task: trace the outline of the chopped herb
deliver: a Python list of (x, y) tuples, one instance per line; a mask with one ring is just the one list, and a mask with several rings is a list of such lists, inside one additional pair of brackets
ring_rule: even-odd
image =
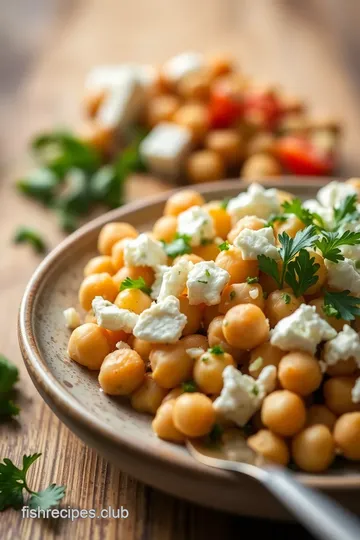
[(206, 437), (205, 442), (206, 446), (210, 448), (216, 448), (220, 446), (222, 441), (222, 436), (224, 431), (221, 425), (217, 423), (216, 422), (213, 426), (212, 430), (210, 432)]
[(321, 239), (316, 242), (316, 246), (321, 252), (324, 258), (336, 263), (341, 260), (344, 260), (344, 257), (341, 253), (339, 247), (346, 245), (360, 245), (360, 232), (355, 232), (345, 231), (340, 237), (337, 232), (333, 232), (323, 231)]
[(360, 216), (357, 210), (357, 194), (352, 194), (354, 195), (349, 195), (342, 200), (338, 206), (334, 208), (334, 223), (333, 230), (336, 231), (343, 225), (348, 222), (358, 220)]
[(350, 290), (345, 290), (340, 292), (331, 291), (325, 291), (324, 296), (324, 310), (329, 308), (325, 308), (330, 305), (333, 309), (332, 312), (335, 313), (333, 310), (335, 310), (337, 314), (331, 315), (339, 319), (343, 319), (349, 321), (354, 320), (356, 316), (360, 316), (360, 298), (355, 297), (350, 295)]
[(208, 281), (201, 280), (197, 280), (198, 283), (207, 284), (208, 284)]
[(295, 198), (290, 201), (285, 201), (282, 205), (283, 210), (287, 214), (293, 214), (308, 227), (312, 225), (319, 228), (324, 228), (324, 223), (320, 215), (316, 213), (314, 213), (303, 207), (301, 199)]
[(14, 238), (14, 243), (18, 244), (22, 243), (26, 243), (32, 246), (33, 249), (38, 253), (44, 253), (46, 250), (46, 245), (39, 232), (32, 228), (24, 226), (20, 226), (16, 232)]
[(204, 238), (202, 238), (200, 242), (201, 246), (205, 246), (211, 244), (212, 242), (212, 240)]
[(331, 317), (340, 318), (340, 314), (338, 310), (334, 308), (334, 306), (330, 304), (325, 304), (322, 306), (322, 310), (326, 316)]
[(252, 393), (256, 396), (258, 396), (259, 392), (259, 388), (258, 388), (257, 384), (255, 384), (252, 389)]
[(282, 297), (284, 301), (285, 304), (289, 304), (291, 300), (291, 298), (289, 294), (287, 293), (282, 293)]
[(197, 386), (194, 380), (190, 380), (182, 383), (182, 388), (184, 392), (189, 393), (197, 392)]
[(284, 215), (282, 215), (272, 214), (269, 219), (265, 225), (265, 227), (273, 227), (276, 222), (281, 222), (279, 223), (286, 222), (288, 218), (288, 217)]
[(120, 291), (122, 291), (128, 289), (138, 289), (147, 294), (151, 294), (151, 288), (147, 286), (145, 281), (143, 277), (140, 277), (136, 279), (133, 279), (129, 277), (127, 277), (122, 282), (120, 287)]
[(230, 200), (230, 198), (224, 198), (220, 203), (220, 207), (225, 210), (226, 210)]
[(191, 237), (187, 235), (182, 235), (176, 234), (175, 239), (170, 243), (164, 243), (164, 248), (167, 255), (172, 259), (177, 257), (177, 256), (191, 253), (192, 250), (190, 245)]
[(258, 281), (260, 280), (256, 277), (252, 277), (248, 276), (246, 279), (246, 281), (248, 284), (252, 284), (260, 282)]
[(269, 294), (267, 291), (263, 291), (263, 298), (266, 300), (268, 298)]
[(296, 297), (300, 297), (312, 286), (319, 280), (317, 273), (320, 267), (319, 263), (315, 263), (315, 258), (310, 256), (309, 252), (305, 249), (301, 249), (295, 259), (289, 262), (285, 278), (288, 285), (290, 285), (294, 292)]
[(16, 184), (17, 189), (24, 194), (37, 200), (42, 203), (47, 205), (51, 203), (54, 197), (59, 184), (59, 180), (55, 173), (49, 169), (42, 167), (35, 170), (26, 177), (19, 179)]
[(261, 357), (259, 357), (253, 361), (249, 366), (249, 371), (251, 372), (256, 371), (262, 368), (264, 363), (264, 359)]
[(207, 363), (208, 363), (209, 359), (209, 357), (207, 356), (203, 356), (201, 360), (202, 362)]
[(220, 345), (216, 345), (213, 347), (208, 349), (208, 351), (210, 354), (219, 355), (223, 355), (225, 351), (224, 350)]
[(230, 249), (230, 245), (228, 241), (227, 240), (225, 241), (218, 246), (219, 250), (221, 251), (228, 250)]
[(65, 212), (75, 215), (82, 215), (88, 212), (91, 199), (87, 176), (85, 172), (80, 169), (72, 168), (67, 174), (65, 178), (65, 187), (61, 194), (57, 198), (55, 204), (57, 208), (61, 209)]
[(230, 300), (232, 300), (236, 297), (236, 293), (235, 291), (231, 291), (229, 297), (230, 295)]
[(211, 274), (209, 270), (207, 268), (205, 271), (205, 274), (207, 277), (211, 277)]
[(13, 364), (4, 356), (0, 354), (0, 418), (2, 419), (11, 417), (15, 416), (19, 413), (20, 409), (14, 404), (12, 400), (13, 388), (18, 380), (18, 371), (17, 367)]

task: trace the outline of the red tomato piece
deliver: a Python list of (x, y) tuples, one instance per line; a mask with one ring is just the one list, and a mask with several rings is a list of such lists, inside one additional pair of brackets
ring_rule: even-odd
[(225, 91), (220, 88), (212, 90), (209, 105), (209, 110), (210, 124), (211, 128), (218, 129), (230, 127), (242, 117), (243, 107), (242, 99), (238, 96)]
[(309, 140), (299, 137), (290, 136), (279, 139), (276, 145), (276, 154), (283, 167), (293, 174), (321, 176), (325, 176), (331, 173), (334, 166), (334, 161), (333, 156), (329, 153), (321, 153), (316, 148)]
[(275, 130), (284, 114), (283, 108), (277, 96), (272, 92), (265, 92), (267, 93), (253, 94), (249, 94), (246, 98), (244, 104), (244, 118), (251, 122), (254, 122), (264, 129), (269, 130)]

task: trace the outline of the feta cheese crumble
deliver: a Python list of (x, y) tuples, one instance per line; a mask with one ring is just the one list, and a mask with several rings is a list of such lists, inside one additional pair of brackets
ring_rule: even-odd
[(124, 261), (126, 266), (147, 266), (155, 268), (159, 265), (165, 265), (167, 261), (167, 256), (165, 251), (161, 242), (153, 239), (146, 234), (142, 233), (137, 238), (125, 241), (124, 250)]
[(205, 63), (203, 55), (199, 53), (195, 52), (185, 52), (175, 56), (166, 62), (163, 67), (163, 72), (166, 78), (172, 82), (175, 83), (179, 82), (183, 77), (193, 72), (199, 71), (203, 68)]
[(194, 264), (192, 262), (185, 260), (179, 260), (179, 262), (174, 265), (166, 270), (163, 275), (158, 297), (158, 301), (162, 301), (169, 296), (173, 296), (177, 297), (181, 295), (185, 288), (188, 277), (189, 271), (193, 268)]
[(345, 324), (342, 331), (339, 332), (335, 338), (325, 343), (323, 354), (323, 359), (329, 367), (330, 366), (334, 365), (340, 361), (347, 360), (353, 357), (360, 368), (360, 338), (357, 332), (350, 327), (349, 325)]
[(140, 339), (156, 343), (173, 343), (178, 341), (187, 322), (187, 317), (180, 312), (180, 304), (178, 299), (173, 296), (169, 296), (164, 300), (153, 304), (146, 310), (141, 313), (133, 330), (134, 336)]
[(131, 333), (138, 319), (138, 315), (128, 310), (119, 308), (115, 305), (100, 296), (96, 296), (92, 302), (92, 306), (98, 325), (111, 331), (123, 330), (128, 333)]
[(328, 282), (329, 286), (337, 290), (343, 290), (345, 288), (355, 295), (360, 295), (360, 274), (356, 266), (355, 261), (345, 258), (344, 260), (337, 263), (325, 259), (325, 264), (328, 274)]
[(63, 311), (63, 316), (64, 314), (65, 321), (67, 328), (72, 329), (72, 330), (76, 328), (81, 325), (80, 315), (79, 314), (74, 307), (71, 307)]
[(121, 349), (131, 349), (131, 348), (127, 343), (123, 341), (120, 341), (116, 343), (116, 348), (120, 350)]
[(315, 306), (310, 306), (302, 303), (297, 310), (289, 316), (280, 320), (271, 333), (271, 344), (285, 351), (300, 350), (315, 354), (317, 346), (320, 342), (330, 340), (336, 336), (336, 331), (323, 319), (317, 314)]
[(204, 303), (207, 305), (215, 305), (220, 303), (221, 295), (222, 291), (227, 284), (230, 278), (229, 272), (219, 267), (212, 261), (204, 261), (196, 264), (189, 273), (187, 281), (188, 295), (190, 305), (196, 305)]
[(186, 352), (192, 359), (196, 360), (202, 356), (203, 355), (205, 351), (203, 348), (199, 347), (194, 347), (186, 349)]
[(264, 255), (273, 259), (279, 259), (280, 257), (278, 250), (275, 246), (275, 237), (272, 227), (265, 227), (258, 230), (253, 230), (246, 228), (244, 229), (238, 234), (233, 243), (236, 247), (240, 249), (244, 260), (257, 260), (259, 255)]
[(213, 219), (207, 211), (199, 206), (194, 206), (179, 214), (178, 219), (177, 232), (181, 235), (186, 235), (190, 237), (190, 245), (194, 247), (201, 245), (202, 241), (206, 241), (213, 240), (215, 236), (215, 231)]
[(254, 183), (249, 186), (247, 191), (230, 200), (227, 207), (227, 212), (231, 215), (233, 224), (234, 224), (243, 217), (250, 215), (255, 215), (260, 218), (267, 219), (274, 213), (278, 213), (280, 209), (280, 205), (278, 195), (276, 189), (266, 189), (258, 184)]
[(172, 267), (165, 265), (158, 265), (155, 269), (155, 278), (153, 283), (151, 287), (151, 293), (150, 295), (153, 300), (157, 300), (158, 297), (160, 292), (161, 287), (164, 274)]
[(322, 206), (329, 208), (334, 208), (338, 207), (345, 198), (350, 195), (357, 195), (356, 189), (350, 184), (344, 182), (332, 181), (320, 189), (317, 194), (317, 198)]
[(249, 290), (249, 295), (254, 301), (257, 297), (258, 299), (259, 293), (259, 289), (255, 288), (253, 288)]
[(355, 403), (360, 403), (360, 376), (355, 382), (354, 386), (352, 389), (352, 402)]
[(227, 366), (223, 372), (223, 377), (224, 385), (220, 395), (214, 402), (214, 409), (226, 418), (232, 421), (241, 427), (245, 425), (260, 407), (266, 395), (275, 389), (276, 381), (276, 367), (272, 365), (265, 366), (257, 380), (250, 376), (242, 374), (239, 370), (232, 366)]

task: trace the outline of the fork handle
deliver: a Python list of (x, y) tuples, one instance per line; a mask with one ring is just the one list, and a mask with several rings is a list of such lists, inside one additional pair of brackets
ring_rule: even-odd
[(310, 488), (304, 486), (292, 478), (294, 476), (284, 468), (268, 467), (268, 474), (264, 475), (263, 480), (266, 486), (272, 493), (314, 536), (320, 540), (360, 540), (360, 521), (349, 512), (344, 509), (325, 495)]

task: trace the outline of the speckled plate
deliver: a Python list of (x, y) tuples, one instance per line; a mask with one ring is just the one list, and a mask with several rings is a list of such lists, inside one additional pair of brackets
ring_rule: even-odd
[[(261, 517), (286, 518), (287, 514), (266, 490), (253, 479), (208, 468), (195, 462), (183, 447), (160, 440), (152, 433), (150, 417), (133, 411), (126, 400), (111, 398), (99, 390), (96, 374), (90, 372), (67, 358), (66, 351), (70, 332), (64, 327), (63, 310), (68, 307), (77, 305), (77, 293), (85, 263), (96, 253), (96, 242), (99, 231), (105, 223), (116, 220), (128, 221), (140, 230), (147, 230), (162, 213), (164, 205), (169, 196), (169, 192), (133, 203), (108, 213), (86, 225), (65, 240), (45, 258), (32, 277), (26, 289), (19, 313), (19, 338), (21, 350), (29, 373), (38, 391), (59, 418), (76, 434), (123, 470), (142, 481), (167, 492), (201, 504), (241, 514)], [(344, 504), (355, 511), (360, 511), (360, 498), (353, 491), (360, 488), (360, 470), (346, 465), (322, 475), (299, 475), (299, 479), (309, 485), (329, 491)], [(324, 181), (306, 178), (295, 183), (291, 178), (284, 178), (274, 183), (275, 187), (287, 190), (302, 198), (312, 198)], [(199, 191), (209, 200), (234, 196), (246, 187), (239, 181), (226, 181), (200, 186)]]

